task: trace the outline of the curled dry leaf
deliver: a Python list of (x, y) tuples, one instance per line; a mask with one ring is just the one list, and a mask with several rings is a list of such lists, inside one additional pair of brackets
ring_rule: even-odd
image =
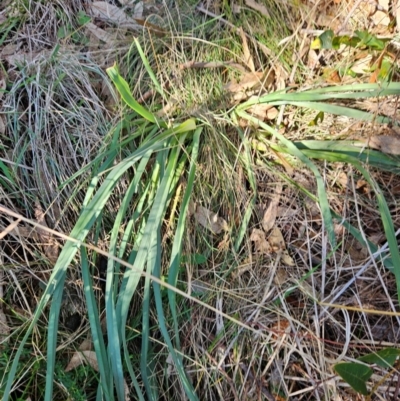
[(4, 310), (0, 309), (0, 343), (3, 341), (4, 337), (8, 336), (10, 333), (10, 329), (7, 323), (6, 316), (3, 311)]
[(270, 15), (265, 5), (261, 4), (260, 4), (254, 0), (245, 0), (245, 4), (249, 7), (259, 12), (263, 15), (267, 17), (270, 17)]
[(254, 242), (255, 251), (262, 254), (266, 255), (270, 255), (272, 253), (272, 249), (270, 243), (266, 240), (266, 236), (264, 231), (259, 229), (253, 229), (250, 238), (251, 241)]
[(133, 18), (129, 17), (122, 9), (114, 5), (108, 3), (104, 1), (94, 1), (91, 6), (91, 15), (96, 18), (99, 18), (111, 21), (111, 22), (119, 24), (119, 26), (140, 27)]
[(202, 226), (208, 230), (215, 234), (219, 234), (223, 231), (228, 231), (228, 225), (226, 221), (215, 213), (201, 206), (197, 206), (196, 211), (194, 214), (195, 220)]
[(279, 204), (282, 191), (283, 187), (281, 183), (279, 183), (276, 188), (276, 191), (271, 200), (269, 205), (265, 211), (262, 222), (262, 226), (265, 232), (267, 232), (271, 230), (275, 223), (277, 215), (277, 209)]
[(269, 237), (268, 236), (268, 241), (270, 245), (273, 252), (280, 253), (280, 259), (282, 263), (288, 266), (294, 266), (295, 264), (294, 260), (292, 259), (287, 250), (285, 242), (281, 231), (278, 227), (274, 227)]
[(282, 263), (287, 266), (291, 266), (291, 267), (296, 265), (293, 259), (290, 255), (287, 250), (285, 250), (282, 252), (281, 259)]
[(90, 22), (85, 25), (85, 26), (94, 37), (106, 43), (110, 44), (115, 43), (116, 39), (116, 35), (108, 33), (107, 31), (98, 27), (94, 24)]
[(6, 128), (5, 119), (6, 118), (0, 115), (0, 135), (1, 135), (5, 134)]
[(285, 242), (282, 234), (280, 229), (278, 227), (274, 227), (270, 234), (268, 238), (268, 241), (274, 253), (275, 252), (279, 252), (285, 250), (286, 248)]
[[(48, 231), (40, 227), (36, 227), (37, 232), (40, 240), (43, 244), (43, 250), (48, 259), (51, 263), (55, 264), (58, 258), (59, 252), (58, 245), (55, 239), (50, 235)], [(36, 220), (40, 225), (44, 227), (48, 227), (46, 221), (44, 212), (39, 202), (37, 200), (35, 203), (35, 216)]]
[(271, 120), (275, 119), (278, 115), (279, 113), (278, 109), (277, 109), (269, 104), (256, 104), (252, 106), (247, 110), (251, 115), (261, 120)]
[(287, 218), (295, 216), (299, 213), (298, 209), (290, 208), (289, 208), (286, 206), (279, 206), (277, 209), (277, 217), (280, 217)]
[(243, 92), (254, 88), (261, 85), (264, 74), (263, 72), (251, 72), (243, 75), (243, 76), (239, 82), (234, 82), (232, 81), (226, 85), (225, 84), (225, 89), (230, 92), (234, 93)]
[(250, 52), (247, 40), (247, 38), (241, 26), (239, 29), (239, 33), (241, 37), (243, 46), (243, 51), (245, 62), (251, 72), (255, 72), (255, 67), (253, 59)]
[(83, 340), (79, 347), (79, 350), (82, 351), (88, 351), (92, 350), (93, 345), (92, 343), (92, 339), (90, 338), (86, 338), (88, 339)]
[(99, 371), (99, 369), (96, 354), (94, 351), (78, 351), (73, 354), (73, 355), (68, 365), (65, 370), (65, 372), (68, 372), (76, 368), (82, 364), (85, 363), (89, 364), (95, 371)]
[(371, 138), (370, 138), (368, 142), (368, 146), (374, 149), (377, 149), (384, 153), (398, 156), (399, 154), (400, 156), (400, 138), (393, 136), (375, 136)]
[(282, 268), (278, 268), (276, 271), (274, 278), (274, 282), (275, 284), (280, 286), (284, 284), (288, 280), (288, 276), (286, 270)]

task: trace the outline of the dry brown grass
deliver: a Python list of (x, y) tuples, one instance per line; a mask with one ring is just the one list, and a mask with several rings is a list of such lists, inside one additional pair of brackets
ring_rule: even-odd
[[(206, 255), (207, 262), (199, 266), (187, 262), (179, 284), (189, 293), (196, 293), (201, 300), (242, 322), (250, 331), (225, 321), (212, 311), (186, 299), (179, 300), (182, 353), (187, 356), (187, 371), (201, 400), (337, 400), (358, 399), (354, 392), (333, 372), (333, 365), (387, 347), (396, 347), (400, 333), (400, 317), (372, 314), (369, 310), (394, 311), (398, 308), (395, 278), (337, 222), (338, 248), (331, 250), (318, 207), (283, 177), (287, 176), (299, 186), (315, 194), (316, 189), (308, 171), (297, 167), (291, 176), (278, 162), (274, 154), (266, 155), (253, 151), (250, 162), (257, 184), (256, 206), (242, 247), (234, 249), (235, 238), (225, 235), (215, 236), (201, 228), (192, 217), (186, 230), (185, 253)], [(43, 224), (64, 234), (71, 231), (81, 210), (91, 173), (89, 165), (111, 140), (110, 129), (118, 121), (121, 110), (103, 67), (121, 56), (121, 70), (129, 75), (136, 98), (144, 98), (151, 85), (136, 53), (121, 38), (114, 48), (88, 50), (70, 36), (58, 41), (57, 33), (61, 26), (71, 25), (71, 32), (80, 29), (73, 17), (81, 10), (82, 2), (29, 2), (15, 1), (20, 23), (0, 46), (0, 51), (14, 47), (15, 54), (31, 55), (23, 66), (11, 58), (2, 61), (2, 72), (7, 78), (7, 92), (1, 99), (1, 116), (8, 124), (0, 139), (0, 157), (7, 162), (14, 179), (8, 186), (0, 186), (1, 205), (37, 222), (39, 213), (44, 214)], [(218, 213), (237, 230), (254, 194), (240, 158), (244, 151), (240, 136), (225, 112), (231, 105), (225, 98), (223, 85), (238, 73), (230, 68), (200, 70), (178, 69), (186, 61), (232, 60), (241, 48), (240, 39), (222, 29), (207, 36), (197, 31), (181, 35), (180, 28), (198, 24), (199, 18), (186, 10), (180, 14), (163, 9), (163, 27), (173, 32), (168, 38), (145, 40), (143, 45), (159, 80), (165, 88), (165, 99), (154, 97), (142, 101), (147, 107), (160, 106), (170, 122), (191, 115), (205, 123), (206, 131), (199, 161), (193, 200)], [(21, 224), (20, 230), (13, 229), (4, 237), (0, 249), (4, 275), (2, 279), (8, 330), (4, 342), (18, 343), (18, 331), (31, 316), (52, 269), (51, 238), (38, 235)], [(344, 164), (321, 164), (331, 208), (383, 249), (386, 244), (375, 196), (356, 173)], [(69, 273), (59, 348), (64, 363), (88, 334), (78, 263)], [(316, 128), (309, 128), (310, 115), (286, 108), (282, 119), (288, 139), (333, 138), (369, 135), (365, 126), (357, 126), (343, 117), (328, 117)], [(307, 69), (304, 53), (310, 43), (309, 34), (302, 35), (304, 20), (309, 22), (321, 4), (292, 15), (293, 38), (288, 43), (295, 49), (293, 60), (275, 55), (292, 82), (321, 83), (320, 71)], [(262, 227), (263, 212), (275, 194), (277, 184), (283, 184), (275, 225), (283, 234), (285, 243), (294, 263), (290, 266), (283, 264), (281, 253), (259, 254), (250, 238), (252, 229)], [(186, 399), (174, 373), (166, 373), (164, 344), (160, 340), (153, 315), (154, 371), (166, 399)], [(385, 193), (395, 227), (399, 228), (398, 201), (399, 180), (394, 174), (371, 171)], [(104, 223), (99, 229), (102, 249), (107, 249), (109, 230), (126, 187), (123, 182), (107, 206)], [(382, 380), (375, 399), (391, 399), (396, 390), (398, 371), (387, 377), (378, 370), (373, 382)], [(44, 357), (44, 333), (39, 327), (32, 339), (34, 358), (27, 359), (26, 370)], [(347, 53), (335, 64), (334, 52), (324, 52), (329, 65), (344, 65), (352, 55)], [(267, 56), (252, 43), (257, 67), (266, 63)], [(343, 21), (351, 5), (341, 1), (336, 19)], [(261, 33), (262, 25), (249, 23), (245, 28), (254, 37)], [(4, 231), (15, 220), (2, 213), (0, 231)], [(64, 186), (65, 181), (82, 169), (81, 175)], [(27, 381), (22, 377), (17, 386), (22, 392)], [(251, 137), (253, 130), (245, 126), (243, 136)], [(67, 326), (73, 315), (77, 317), (77, 325)], [(131, 349), (139, 354), (140, 346), (135, 342)], [(98, 283), (99, 305), (102, 298), (100, 279)], [(44, 381), (37, 379), (38, 395)], [(46, 316), (42, 316), (41, 327), (46, 327)], [(222, 43), (210, 46), (219, 36)], [(66, 394), (60, 384), (57, 394)], [(241, 53), (234, 62), (242, 62)], [(171, 245), (166, 234), (165, 246)], [(139, 312), (133, 307), (132, 316)]]

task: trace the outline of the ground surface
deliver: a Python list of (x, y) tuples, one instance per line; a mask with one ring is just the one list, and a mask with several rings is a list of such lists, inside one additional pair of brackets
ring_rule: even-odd
[[(0, 5), (0, 270), (1, 325), (0, 390), (14, 400), (43, 400), (52, 359), (53, 400), (95, 400), (103, 372), (114, 372), (115, 399), (288, 400), (362, 400), (369, 396), (357, 394), (334, 370), (334, 366), (380, 350), (396, 348), (400, 334), (396, 256), (388, 254), (388, 227), (399, 230), (399, 143), (397, 96), (335, 100), (342, 109), (333, 115), (332, 102), (324, 112), (299, 104), (259, 102), (268, 93), (365, 83), (382, 85), (398, 81), (397, 2), (351, 1), (291, 1), (151, 2), (3, 1)], [(398, 366), (385, 368), (374, 365), (368, 388), (372, 399), (390, 400), (399, 398)], [(148, 127), (126, 105), (106, 69), (116, 64), (135, 100), (162, 121)], [(139, 266), (145, 242), (159, 250), (143, 262), (143, 271), (180, 289), (174, 300), (166, 288), (139, 275), (136, 284), (128, 270)], [(346, 158), (311, 152), (322, 148), (309, 141), (324, 141), (346, 156), (346, 146), (357, 144), (366, 175)], [(202, 131), (197, 146), (192, 131), (178, 143), (156, 135), (189, 120)], [(105, 356), (126, 348), (119, 377), (112, 357), (99, 358), (97, 344), (103, 340)], [(265, 127), (264, 123), (302, 150), (312, 165), (300, 161), (289, 145)], [(333, 215), (332, 228), (336, 244), (332, 244), (323, 201), (325, 196)], [(90, 207), (100, 192), (107, 198), (96, 215)], [(344, 112), (348, 107), (372, 116), (366, 122)], [(258, 123), (237, 113), (243, 102), (255, 100), (246, 110)], [(122, 332), (119, 325), (119, 304), (127, 310)], [(171, 259), (177, 242), (182, 250), (177, 266)], [(71, 241), (73, 237), (88, 245), (87, 254)], [(178, 370), (174, 352), (182, 356), (184, 370)], [(154, 139), (155, 152), (139, 153)], [(13, 373), (12, 365), (19, 345), (22, 351)], [(15, 376), (10, 394), (7, 382), (11, 371)], [(131, 285), (133, 289), (128, 301), (121, 301)], [(138, 162), (121, 169), (137, 154)], [(323, 194), (315, 176), (320, 173)], [(117, 176), (110, 190), (101, 192)]]

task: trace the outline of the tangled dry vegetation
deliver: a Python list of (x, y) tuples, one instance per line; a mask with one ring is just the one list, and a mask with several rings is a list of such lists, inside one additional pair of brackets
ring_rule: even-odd
[[(128, 125), (115, 132), (126, 110), (105, 70), (116, 62), (138, 102), (172, 125), (193, 116), (204, 127), (182, 246), (183, 256), (179, 271), (176, 311), (185, 370), (200, 400), (364, 400), (334, 372), (333, 366), (385, 348), (396, 347), (400, 334), (400, 318), (394, 265), (389, 270), (379, 255), (388, 259), (388, 246), (376, 194), (360, 172), (346, 162), (318, 162), (329, 204), (336, 217), (333, 221), (337, 245), (332, 247), (322, 218), (314, 176), (297, 159), (273, 147), (280, 142), (246, 120), (231, 118), (230, 111), (242, 102), (267, 92), (364, 82), (379, 82), (384, 52), (354, 49), (312, 49), (315, 38), (324, 31), (353, 32), (358, 29), (392, 40), (384, 50), (390, 59), (391, 81), (397, 81), (396, 8), (365, 1), (291, 1), (172, 2), (107, 2), (3, 0), (0, 6), (0, 261), (1, 334), (0, 389), (4, 391), (15, 353), (46, 288), (62, 248), (93, 193), (93, 179), (98, 175), (98, 185), (106, 181), (106, 173), (141, 146)], [(52, 399), (96, 400), (99, 366), (94, 349), (81, 272), (84, 261), (77, 255), (69, 266), (62, 298)], [(250, 113), (277, 129), (290, 141), (347, 139), (382, 152), (397, 162), (400, 145), (397, 126), (355, 120), (347, 116), (322, 115), (297, 106), (254, 107)], [(146, 379), (154, 389), (153, 399), (187, 399), (159, 326), (155, 303), (150, 301), (148, 366), (142, 367), (142, 306), (146, 301), (146, 283), (142, 280), (130, 306), (126, 340), (141, 391), (148, 391)], [(94, 294), (107, 340), (104, 319), (107, 265), (113, 226), (136, 171), (134, 166), (120, 180), (86, 239), (89, 249)], [(10, 399), (37, 400), (44, 398), (46, 366), (46, 336), (50, 307), (46, 307), (30, 336), (17, 369)], [(169, 251), (172, 247), (180, 203), (189, 180), (184, 169), (162, 224), (162, 279), (168, 279)], [(399, 208), (400, 179), (396, 169), (370, 167), (367, 160), (366, 167), (384, 194), (395, 230), (400, 227)], [(396, 365), (391, 369), (374, 369), (372, 399), (398, 399), (400, 382)], [(398, 121), (397, 97), (351, 102), (351, 106)], [(132, 38), (139, 38), (145, 56), (161, 87), (156, 88)], [(125, 400), (138, 399), (137, 389), (127, 373), (124, 378)], [(343, 219), (357, 229), (361, 237), (377, 247), (368, 249), (342, 224)], [(342, 74), (344, 69), (356, 62), (363, 65), (349, 74)], [(174, 325), (171, 313), (165, 312), (168, 329)], [(143, 178), (151, 182), (153, 172), (147, 167)], [(116, 286), (124, 273), (123, 269), (115, 273)], [(116, 159), (103, 170), (111, 154)], [(169, 305), (165, 287), (162, 300)]]

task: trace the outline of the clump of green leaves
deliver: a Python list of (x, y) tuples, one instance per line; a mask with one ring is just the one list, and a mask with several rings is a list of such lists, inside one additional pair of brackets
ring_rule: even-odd
[(338, 50), (342, 44), (343, 45), (364, 50), (367, 49), (372, 50), (376, 50), (383, 51), (390, 39), (386, 38), (378, 38), (376, 35), (372, 34), (365, 30), (361, 31), (357, 30), (354, 36), (344, 35), (335, 35), (332, 29), (325, 31), (317, 38), (312, 42), (311, 47), (313, 49), (333, 49)]
[[(339, 50), (340, 46), (344, 46), (356, 49), (359, 53), (358, 58), (364, 58), (372, 53), (374, 56), (371, 60), (370, 67), (366, 68), (365, 72), (371, 72), (373, 75), (371, 82), (382, 81), (388, 81), (394, 66), (393, 60), (394, 56), (389, 53), (387, 49), (390, 38), (379, 38), (375, 35), (365, 30), (357, 30), (353, 36), (345, 35), (335, 35), (332, 30), (326, 30), (312, 42), (311, 47), (313, 50), (328, 49)], [(358, 76), (354, 65), (357, 63), (351, 63), (351, 65), (339, 68), (340, 75), (348, 75), (354, 77)]]
[(361, 394), (370, 397), (374, 392), (374, 390), (368, 391), (367, 386), (367, 382), (371, 377), (373, 373), (373, 366), (379, 367), (385, 369), (389, 369), (393, 368), (398, 356), (400, 355), (400, 350), (395, 348), (387, 348), (375, 353), (371, 353), (356, 359), (361, 362), (341, 363), (334, 365), (334, 371), (356, 391)]

